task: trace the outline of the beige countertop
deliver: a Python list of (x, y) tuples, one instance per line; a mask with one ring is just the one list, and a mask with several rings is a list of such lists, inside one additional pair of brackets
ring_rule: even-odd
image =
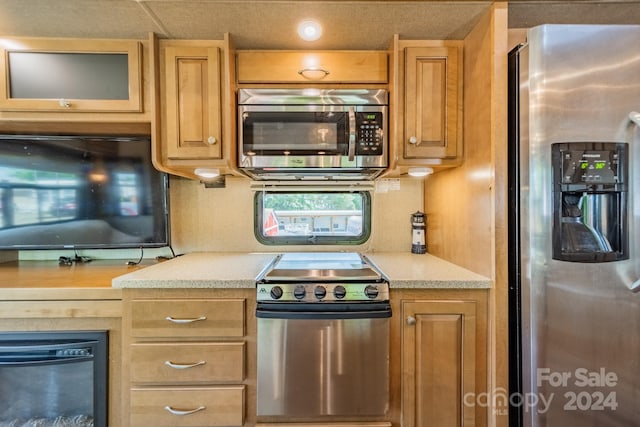
[(391, 288), (479, 288), (489, 288), (493, 285), (490, 279), (449, 262), (429, 254), (418, 254), (395, 252), (397, 253), (377, 253), (365, 254), (389, 279)]
[[(275, 257), (277, 253), (212, 253), (203, 252), (188, 254), (114, 278), (111, 285), (116, 288), (255, 288), (255, 278)], [(429, 254), (419, 255), (408, 253), (374, 253), (365, 255), (389, 278), (391, 288), (439, 288), (478, 289), (491, 287), (491, 280)]]

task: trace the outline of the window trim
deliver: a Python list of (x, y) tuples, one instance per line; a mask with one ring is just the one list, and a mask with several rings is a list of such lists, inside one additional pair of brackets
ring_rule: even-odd
[[(295, 191), (270, 191), (256, 191), (254, 197), (254, 234), (256, 239), (262, 244), (270, 246), (285, 245), (348, 245), (350, 246), (364, 244), (371, 236), (372, 211), (371, 196), (370, 192), (365, 190), (359, 190), (355, 191), (351, 190), (337, 191), (317, 190)], [(315, 193), (356, 193), (361, 195), (362, 199), (362, 232), (360, 236), (280, 236), (273, 237), (264, 236), (262, 232), (262, 225), (264, 222), (264, 211), (263, 196), (266, 194), (277, 194)]]

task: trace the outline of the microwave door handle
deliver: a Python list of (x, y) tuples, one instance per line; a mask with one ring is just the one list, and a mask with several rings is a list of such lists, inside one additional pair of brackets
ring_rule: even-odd
[(349, 131), (348, 154), (348, 159), (350, 162), (355, 160), (356, 130), (355, 110), (354, 107), (349, 107)]

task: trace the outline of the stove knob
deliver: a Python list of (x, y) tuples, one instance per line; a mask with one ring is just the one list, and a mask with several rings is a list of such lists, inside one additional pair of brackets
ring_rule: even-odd
[(372, 299), (376, 298), (378, 296), (379, 292), (377, 286), (371, 285), (367, 285), (364, 290), (365, 295), (369, 298)]
[(306, 293), (306, 290), (304, 286), (300, 285), (299, 285), (295, 287), (293, 293), (295, 298), (299, 300), (304, 298)]
[(322, 286), (316, 286), (314, 289), (314, 294), (317, 299), (323, 299), (326, 295), (326, 289)]
[(271, 288), (270, 292), (270, 296), (274, 299), (276, 299), (276, 300), (281, 298), (283, 294), (283, 291), (281, 287), (279, 286), (275, 286)]
[(333, 292), (334, 296), (338, 299), (343, 299), (346, 295), (346, 291), (345, 287), (341, 285), (337, 285), (334, 289)]

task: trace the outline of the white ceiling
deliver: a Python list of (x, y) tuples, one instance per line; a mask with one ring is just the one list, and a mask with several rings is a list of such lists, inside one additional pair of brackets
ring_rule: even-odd
[[(387, 49), (395, 33), (405, 39), (463, 39), (490, 5), (492, 1), (412, 1), (392, 0), (388, 1), (338, 0), (329, 1), (293, 0), (228, 1), (222, 0), (0, 0), (0, 36), (106, 38), (146, 39), (151, 31), (163, 38), (186, 39), (222, 39), (224, 33), (229, 32), (238, 49)], [(516, 0), (509, 3), (509, 27), (522, 28), (544, 23), (607, 23), (640, 24), (640, 2), (634, 0), (610, 1), (549, 1)], [(324, 34), (318, 42), (303, 42), (296, 37), (295, 28), (298, 21), (312, 17), (317, 19), (323, 24)]]

